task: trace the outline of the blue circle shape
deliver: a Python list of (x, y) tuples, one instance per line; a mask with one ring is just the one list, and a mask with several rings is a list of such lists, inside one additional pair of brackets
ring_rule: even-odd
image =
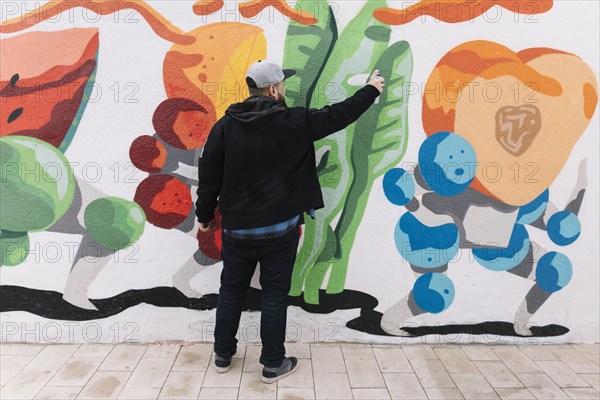
[(393, 204), (400, 206), (404, 205), (411, 201), (415, 193), (415, 184), (414, 177), (401, 168), (393, 168), (386, 172), (383, 179), (383, 188), (386, 198)]
[(416, 280), (413, 287), (413, 296), (418, 306), (423, 310), (430, 313), (438, 313), (447, 309), (453, 302), (455, 294), (455, 288), (450, 278), (443, 274), (430, 272), (423, 275)]
[(556, 244), (562, 246), (570, 245), (577, 240), (581, 232), (581, 224), (578, 217), (571, 212), (566, 210), (557, 212), (550, 217), (547, 224), (547, 232), (551, 240)]
[(519, 224), (530, 224), (537, 220), (544, 212), (547, 206), (549, 199), (549, 190), (547, 189), (530, 202), (520, 207), (518, 213), (516, 222)]
[(548, 252), (539, 259), (536, 270), (536, 282), (542, 289), (548, 292), (555, 292), (565, 287), (571, 280), (573, 272), (571, 262), (567, 256), (558, 252)]
[(462, 137), (456, 134), (449, 132), (438, 132), (428, 137), (422, 144), (419, 150), (418, 160), (421, 173), (429, 187), (438, 194), (444, 196), (454, 196), (463, 192), (469, 185), (475, 177), (477, 159), (474, 148)]
[(453, 223), (449, 223), (438, 226), (428, 226), (422, 223), (410, 212), (406, 212), (400, 218), (395, 228), (394, 236), (396, 247), (402, 257), (412, 265), (422, 268), (436, 268), (446, 264), (455, 257), (459, 249), (459, 234), (457, 226)]
[(528, 253), (530, 246), (530, 242), (527, 230), (522, 224), (515, 224), (507, 247), (503, 248), (495, 247), (473, 247), (472, 252), (477, 262), (487, 269), (494, 271), (505, 271), (513, 268), (524, 260)]

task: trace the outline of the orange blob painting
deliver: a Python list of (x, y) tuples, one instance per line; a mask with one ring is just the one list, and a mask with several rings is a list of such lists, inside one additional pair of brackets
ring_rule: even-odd
[(83, 0), (75, 2), (70, 0), (57, 0), (45, 4), (20, 16), (6, 21), (0, 24), (0, 33), (12, 33), (27, 29), (43, 21), (48, 20), (64, 12), (77, 7), (82, 7), (100, 15), (108, 15), (121, 10), (130, 9), (137, 11), (148, 23), (155, 33), (160, 37), (166, 40), (176, 43), (191, 43), (194, 39), (172, 24), (164, 17), (145, 2), (141, 1), (111, 0)]
[(259, 27), (247, 24), (232, 22), (221, 22), (202, 26), (189, 32), (195, 39), (194, 43), (190, 45), (174, 44), (168, 51), (163, 64), (163, 77), (166, 93), (171, 98), (183, 98), (192, 100), (207, 109), (210, 116), (213, 108), (217, 119), (224, 115), (225, 109), (233, 102), (241, 101), (248, 96), (245, 80), (245, 74), (252, 63), (267, 56), (267, 45), (263, 30)]
[(457, 46), (442, 57), (430, 75), (424, 91), (422, 113), (424, 131), (428, 136), (441, 131), (450, 131), (462, 136), (474, 147), (478, 160), (478, 172), (471, 186), (482, 193), (512, 205), (520, 206), (533, 200), (548, 188), (561, 171), (573, 147), (586, 128), (595, 112), (598, 100), (598, 83), (592, 69), (578, 56), (559, 50), (547, 48), (531, 48), (516, 52), (498, 43), (487, 41), (472, 41)]
[[(250, 0), (239, 4), (239, 13), (245, 18), (249, 19), (254, 17), (263, 11), (266, 7), (272, 7), (283, 15), (303, 25), (311, 25), (316, 23), (317, 21), (313, 14), (307, 11), (298, 10), (288, 5), (286, 1), (282, 0)], [(208, 15), (220, 10), (224, 4), (223, 0), (199, 0), (194, 4), (193, 9), (196, 14), (201, 15)]]
[(92, 80), (96, 68), (99, 43), (99, 34), (96, 28), (73, 28), (65, 30), (52, 32), (31, 32), (1, 40), (2, 56), (0, 60), (0, 100), (3, 104), (0, 108), (0, 136), (14, 135), (29, 136), (43, 140), (62, 150), (67, 149), (89, 97), (89, 84)]
[[(161, 14), (144, 1), (110, 0), (83, 0), (75, 2), (70, 0), (57, 0), (45, 4), (21, 16), (10, 19), (0, 24), (0, 33), (12, 33), (24, 30), (69, 10), (79, 7), (85, 8), (100, 15), (108, 15), (121, 10), (130, 9), (135, 10), (145, 19), (156, 34), (164, 39), (174, 43), (189, 44), (195, 39), (172, 24)], [(252, 0), (240, 4), (239, 9), (240, 14), (246, 18), (251, 18), (257, 15), (265, 8), (270, 6), (286, 16), (301, 24), (309, 25), (317, 22), (316, 18), (308, 11), (297, 10), (290, 6), (283, 0)], [(199, 0), (193, 6), (193, 12), (198, 15), (208, 15), (220, 10), (224, 5), (223, 0)]]
[(224, 5), (224, 0), (198, 0), (193, 6), (193, 12), (198, 15), (209, 15), (221, 10)]
[(385, 7), (376, 9), (373, 14), (376, 19), (386, 24), (393, 25), (402, 25), (424, 16), (430, 16), (441, 21), (451, 23), (458, 23), (468, 21), (480, 16), (493, 7), (499, 6), (515, 13), (528, 15), (544, 13), (552, 8), (554, 0), (439, 0), (422, 0), (404, 9), (397, 9)]

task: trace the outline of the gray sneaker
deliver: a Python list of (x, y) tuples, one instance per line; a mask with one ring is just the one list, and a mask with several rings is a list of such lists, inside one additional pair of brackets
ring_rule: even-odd
[(296, 357), (286, 357), (280, 366), (271, 368), (264, 367), (262, 373), (262, 381), (265, 383), (273, 383), (295, 372), (298, 368), (298, 361)]
[(232, 358), (225, 358), (220, 356), (215, 353), (214, 360), (215, 358), (215, 366), (216, 372), (220, 373), (224, 373), (230, 370)]

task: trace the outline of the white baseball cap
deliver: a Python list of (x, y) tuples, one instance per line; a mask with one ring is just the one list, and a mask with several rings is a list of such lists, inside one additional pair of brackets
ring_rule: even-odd
[(256, 88), (264, 88), (270, 85), (279, 83), (280, 82), (295, 74), (297, 71), (290, 69), (282, 69), (278, 63), (268, 60), (258, 60), (251, 65), (247, 72), (246, 81), (249, 87)]

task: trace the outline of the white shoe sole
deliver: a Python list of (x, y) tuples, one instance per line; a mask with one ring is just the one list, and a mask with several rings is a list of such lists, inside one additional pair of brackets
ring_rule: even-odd
[(299, 368), (299, 364), (297, 364), (293, 369), (282, 375), (275, 377), (271, 378), (267, 378), (263, 376), (261, 376), (261, 378), (263, 382), (268, 384), (273, 383), (295, 372)]
[(223, 367), (214, 366), (217, 373), (225, 373), (229, 371), (231, 366)]

